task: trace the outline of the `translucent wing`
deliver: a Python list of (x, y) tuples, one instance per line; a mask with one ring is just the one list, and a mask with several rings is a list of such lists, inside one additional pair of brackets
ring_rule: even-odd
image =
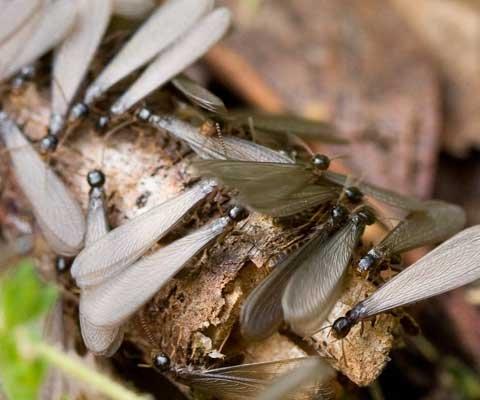
[(259, 114), (258, 112), (244, 111), (233, 113), (234, 121), (248, 127), (251, 122), (255, 128), (274, 133), (292, 133), (301, 136), (329, 143), (342, 144), (348, 144), (348, 140), (339, 136), (334, 127), (330, 124), (324, 122), (311, 120), (297, 116), (289, 115)]
[(41, 10), (43, 1), (41, 0), (18, 0), (14, 1), (7, 1), (4, 6), (0, 4), (2, 8), (2, 12), (0, 15), (0, 47), (8, 40), (26, 23), (33, 18), (34, 15)]
[(209, 111), (216, 113), (223, 113), (227, 112), (225, 105), (221, 99), (194, 81), (184, 76), (180, 76), (172, 80), (173, 85), (189, 99), (193, 103)]
[[(123, 329), (121, 326), (103, 327), (97, 327), (89, 322), (80, 312), (79, 317), (81, 334), (85, 345), (88, 350), (96, 355), (108, 357), (112, 356), (119, 348), (123, 340)], [(90, 246), (105, 236), (109, 231), (105, 205), (105, 196), (103, 187), (93, 187), (90, 191), (87, 218), (86, 246)], [(81, 291), (81, 298), (87, 295), (88, 288)]]
[[(356, 185), (363, 193), (391, 206), (410, 211), (424, 210), (428, 208), (425, 203), (413, 197), (405, 196), (389, 190), (381, 188), (377, 186), (363, 182), (358, 182)], [(343, 186), (347, 183), (348, 177), (344, 175), (329, 171), (324, 171), (322, 176), (326, 179)]]
[(203, 182), (180, 195), (173, 198), (155, 207), (111, 231), (106, 236), (87, 247), (77, 256), (72, 266), (71, 273), (79, 286), (84, 287), (100, 284), (109, 278), (119, 273), (134, 262), (141, 256), (156, 242), (180, 221), (184, 215), (209, 194), (215, 187), (212, 182)]
[(158, 8), (127, 43), (87, 89), (84, 101), (89, 104), (104, 93), (116, 83), (140, 67), (147, 63), (160, 52), (191, 28), (198, 19), (212, 8), (213, 4), (212, 0), (170, 0)]
[(178, 139), (186, 141), (193, 150), (203, 159), (228, 159), (248, 161), (268, 162), (289, 163), (293, 163), (292, 159), (285, 155), (249, 141), (234, 137), (224, 137), (223, 140), (202, 135), (197, 128), (173, 116), (168, 115), (162, 116), (154, 115), (149, 118), (149, 123), (154, 126), (166, 130)]
[(69, 0), (57, 0), (50, 3), (44, 8), (42, 13), (38, 13), (30, 20), (6, 43), (0, 49), (0, 60), (4, 60), (0, 72), (0, 81), (9, 78), (23, 66), (31, 63), (61, 42), (65, 38), (69, 31), (73, 27), (77, 14), (77, 4)]
[[(123, 328), (118, 326), (108, 327), (98, 327), (90, 323), (86, 317), (80, 312), (79, 318), (81, 331), (85, 346), (91, 352), (98, 356), (109, 357), (116, 353), (122, 343), (124, 334)], [(88, 296), (88, 294), (82, 294), (82, 296)]]
[(355, 247), (363, 234), (365, 225), (352, 217), (347, 225), (327, 240), (314, 247), (308, 253), (303, 255), (303, 264), (296, 270), (285, 289), (282, 299), (282, 305), (285, 321), (290, 324), (291, 329), (299, 335), (307, 336), (316, 332), (324, 321), (330, 310), (336, 301), (343, 282), (343, 278)]
[(206, 53), (226, 32), (230, 24), (231, 16), (227, 8), (218, 8), (204, 18), (181, 38), (158, 56), (134, 83), (112, 106), (110, 110), (113, 114), (122, 114), (139, 101), (171, 79)]
[(276, 331), (283, 321), (282, 298), (285, 288), (294, 272), (303, 264), (305, 254), (316, 248), (327, 237), (326, 231), (321, 231), (320, 234), (305, 245), (288, 256), (251, 292), (245, 301), (241, 311), (240, 320), (242, 334), (248, 339), (258, 340), (265, 339)]
[(393, 278), (382, 286), (369, 297), (355, 307), (361, 314), (361, 318), (367, 318), (376, 314), (432, 297), (454, 289), (472, 282), (480, 278), (480, 224), (466, 229), (452, 237)]
[[(194, 388), (220, 397), (224, 399), (252, 399), (272, 384), (277, 379), (284, 374), (293, 369), (302, 368), (313, 362), (312, 359), (319, 359), (316, 357), (303, 357), (293, 359), (259, 363), (245, 364), (231, 367), (221, 368), (204, 371), (193, 371), (186, 369), (176, 371), (176, 378), (182, 382)], [(316, 385), (316, 388), (310, 388), (307, 394), (301, 390), (285, 398), (290, 400), (311, 399), (313, 395), (323, 391), (322, 385)]]
[(79, 205), (56, 174), (46, 165), (33, 148), (13, 121), (4, 113), (0, 113), (0, 136), (9, 150), (14, 172), (19, 186), (31, 204), (36, 219), (48, 243), (57, 254), (68, 256), (76, 255), (82, 246), (85, 233), (85, 219)]
[(188, 261), (211, 241), (223, 232), (229, 221), (229, 217), (223, 217), (174, 242), (137, 262), (121, 273), (98, 286), (91, 289), (81, 298), (80, 311), (93, 325), (106, 327), (118, 325), (124, 322), (144, 304), (184, 266)]
[(63, 126), (63, 120), (81, 82), (84, 78), (90, 63), (110, 20), (112, 0), (78, 0), (79, 11), (78, 17), (73, 29), (68, 35), (55, 53), (55, 59), (53, 65), (52, 96), (52, 114), (50, 122), (50, 131), (56, 134)]
[(425, 204), (429, 207), (424, 211), (419, 211), (411, 213), (406, 219), (398, 224), (381, 242), (378, 247), (384, 249), (390, 254), (398, 254), (425, 245), (438, 243), (450, 237), (459, 231), (465, 226), (466, 220), (466, 216), (464, 210), (460, 207), (455, 205), (437, 201), (430, 201)]
[(298, 399), (301, 392), (305, 397), (307, 394), (309, 399), (313, 398), (320, 400), (329, 398), (330, 392), (326, 387), (326, 382), (334, 377), (334, 371), (328, 364), (319, 358), (311, 357), (311, 359), (306, 360), (303, 364), (283, 374), (272, 382), (273, 383), (257, 397), (257, 400), (276, 400), (288, 398), (293, 398)]
[(291, 215), (329, 201), (337, 199), (341, 190), (337, 185), (328, 182), (320, 184), (312, 184), (317, 178), (302, 165), (296, 164), (241, 161), (227, 160), (198, 161), (193, 164), (197, 172), (202, 176), (214, 177), (224, 184), (239, 191), (239, 201), (254, 210), (269, 215), (279, 217)]
[(114, 13), (128, 18), (138, 19), (142, 18), (150, 12), (154, 8), (156, 4), (155, 0), (113, 0), (113, 9)]

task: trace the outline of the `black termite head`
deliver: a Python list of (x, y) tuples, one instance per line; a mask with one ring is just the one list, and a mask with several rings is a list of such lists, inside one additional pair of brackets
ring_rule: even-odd
[(141, 121), (148, 122), (152, 114), (150, 110), (149, 109), (145, 107), (142, 107), (137, 110), (136, 111), (136, 117)]
[(348, 210), (344, 207), (340, 205), (336, 205), (331, 209), (330, 213), (332, 221), (334, 224), (343, 222), (347, 217), (348, 215)]
[(50, 133), (41, 139), (40, 144), (40, 150), (42, 153), (46, 153), (55, 151), (58, 145), (59, 141), (57, 136)]
[(84, 117), (88, 115), (89, 111), (89, 108), (87, 104), (83, 102), (77, 102), (72, 108), (70, 115), (73, 120), (77, 120)]
[(326, 170), (329, 168), (330, 164), (330, 159), (328, 156), (321, 154), (316, 154), (311, 158), (311, 163), (315, 169), (320, 170)]
[(55, 260), (55, 268), (58, 274), (61, 274), (68, 270), (71, 265), (71, 260), (66, 258), (62, 256), (57, 256)]
[(349, 202), (353, 204), (357, 204), (361, 202), (363, 198), (364, 194), (355, 186), (351, 186), (344, 189), (344, 191), (345, 195)]
[(152, 364), (155, 369), (159, 372), (164, 373), (169, 371), (170, 369), (171, 362), (169, 357), (165, 354), (161, 352), (160, 353), (156, 353), (152, 355)]
[(96, 127), (98, 131), (103, 132), (109, 127), (111, 120), (111, 118), (107, 115), (103, 115), (99, 117), (96, 123)]
[(239, 221), (247, 217), (248, 215), (248, 213), (246, 209), (240, 206), (233, 206), (228, 212), (228, 216), (234, 221)]
[(367, 225), (372, 225), (376, 220), (375, 214), (371, 208), (366, 206), (357, 209), (353, 217), (355, 223), (361, 223)]
[(358, 269), (360, 272), (364, 272), (370, 270), (377, 262), (377, 258), (375, 258), (373, 254), (368, 253), (360, 259), (358, 263)]
[(12, 82), (12, 86), (14, 89), (18, 89), (22, 87), (25, 83), (32, 80), (36, 72), (36, 69), (34, 65), (29, 65), (22, 67), (19, 72), (15, 77)]
[(87, 174), (87, 181), (91, 188), (102, 188), (105, 183), (106, 179), (105, 174), (100, 170), (96, 169), (91, 171)]
[(344, 317), (341, 317), (335, 320), (332, 327), (333, 336), (337, 339), (342, 339), (346, 337), (350, 331), (353, 326), (360, 320), (361, 314), (361, 309), (358, 304), (357, 306), (347, 312)]

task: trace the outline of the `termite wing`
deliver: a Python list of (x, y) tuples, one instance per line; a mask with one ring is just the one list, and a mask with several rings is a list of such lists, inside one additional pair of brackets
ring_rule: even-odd
[(97, 285), (121, 272), (149, 250), (157, 241), (171, 230), (191, 209), (210, 194), (215, 189), (215, 183), (211, 181), (203, 181), (180, 195), (176, 196), (119, 226), (111, 231), (102, 238), (83, 249), (76, 258), (72, 266), (71, 273), (78, 286), (83, 288)]
[(227, 112), (225, 105), (221, 99), (194, 81), (185, 76), (178, 76), (172, 80), (172, 84), (193, 103), (213, 113), (222, 114)]
[(10, 1), (0, 4), (2, 7), (2, 12), (0, 16), (0, 46), (2, 46), (9, 38), (15, 34), (17, 30), (30, 20), (42, 6), (43, 0), (19, 0), (15, 2)]
[(348, 144), (348, 140), (339, 136), (332, 125), (324, 122), (306, 119), (298, 116), (292, 115), (262, 114), (262, 113), (247, 111), (235, 111), (225, 116), (225, 122), (229, 122), (235, 125), (241, 125), (247, 128), (251, 126), (255, 129), (262, 131), (268, 132), (272, 135), (281, 135), (287, 133), (298, 135), (304, 138), (316, 140), (327, 143), (340, 144)]
[[(60, 350), (64, 351), (66, 347), (64, 328), (63, 303), (60, 299), (54, 306), (47, 317), (45, 322), (44, 333), (44, 337), (47, 343), (56, 347)], [(39, 400), (62, 400), (68, 392), (68, 382), (59, 370), (56, 368), (49, 368), (40, 388), (39, 395)]]
[(286, 286), (282, 298), (282, 308), (285, 320), (293, 331), (302, 336), (310, 336), (318, 331), (338, 298), (343, 288), (344, 278), (355, 248), (359, 242), (366, 226), (373, 223), (375, 219), (373, 211), (366, 206), (362, 206), (352, 213), (347, 224), (332, 236), (318, 245), (303, 261), (302, 267), (297, 269)]
[(243, 336), (248, 339), (257, 340), (261, 340), (266, 338), (275, 332), (280, 326), (284, 320), (282, 306), (282, 297), (286, 286), (294, 273), (303, 267), (304, 263), (308, 261), (322, 243), (326, 241), (333, 231), (339, 227), (347, 217), (348, 212), (343, 206), (336, 206), (332, 210), (329, 218), (319, 229), (315, 236), (304, 245), (290, 254), (276, 266), (272, 272), (250, 293), (242, 307), (240, 318), (241, 331)]
[(158, 115), (152, 114), (147, 108), (141, 108), (137, 114), (138, 118), (157, 128), (165, 130), (178, 139), (185, 141), (196, 153), (200, 157), (204, 159), (228, 159), (248, 161), (269, 162), (289, 163), (293, 162), (291, 158), (281, 153), (249, 141), (231, 136), (226, 136), (221, 139), (206, 136), (201, 134), (198, 128), (171, 115)]
[(124, 271), (101, 284), (90, 289), (80, 302), (80, 311), (94, 326), (114, 326), (123, 323), (136, 312), (151, 298), (181, 269), (187, 264), (189, 260), (225, 231), (228, 225), (240, 216), (240, 211), (238, 207), (230, 209), (229, 216), (219, 218), (188, 235), (173, 242), (150, 255), (144, 257)]
[(346, 336), (354, 324), (383, 312), (424, 300), (471, 283), (480, 278), (480, 224), (462, 231), (440, 245), (432, 251), (407, 268), (376, 290), (371, 296), (354, 306), (345, 316), (336, 320), (333, 325), (333, 332), (336, 337), (341, 338)]
[(187, 0), (169, 0), (155, 11), (118, 53), (114, 58), (87, 89), (83, 101), (85, 105), (89, 105), (102, 95), (116, 83), (137, 69), (149, 62), (159, 53), (188, 31), (195, 23), (213, 7), (213, 0), (201, 0), (197, 1)]
[(412, 212), (393, 229), (385, 237), (379, 244), (374, 247), (359, 261), (358, 266), (359, 271), (364, 272), (379, 264), (383, 260), (392, 256), (400, 254), (418, 247), (434, 244), (438, 243), (447, 239), (459, 231), (465, 226), (466, 220), (466, 216), (464, 210), (458, 206), (440, 201), (427, 201), (425, 210)]
[(255, 211), (275, 217), (283, 217), (295, 214), (307, 209), (338, 199), (342, 191), (341, 186), (321, 179), (317, 174), (311, 172), (316, 166), (312, 164), (308, 165), (276, 162), (277, 163), (227, 160), (194, 161), (193, 166), (198, 175), (217, 179), (225, 185), (238, 190), (239, 194), (238, 198), (241, 203)]
[(206, 53), (215, 43), (221, 39), (226, 32), (230, 24), (231, 18), (230, 10), (221, 7), (216, 9), (202, 19), (179, 40), (174, 43), (157, 57), (131, 86), (110, 108), (110, 112), (114, 115), (121, 115), (149, 94), (183, 71), (187, 67)]
[(24, 136), (17, 125), (11, 120), (5, 112), (0, 112), (0, 137), (9, 151), (14, 173), (19, 186), (30, 203), (37, 222), (47, 242), (57, 254), (68, 256), (75, 256), (82, 249), (85, 233), (85, 218), (79, 205), (57, 175), (47, 166)]
[(60, 43), (72, 28), (75, 22), (78, 10), (77, 3), (70, 0), (57, 0), (53, 2), (46, 2), (37, 10), (35, 10), (34, 15), (30, 18), (17, 29), (0, 48), (0, 60), (2, 60), (0, 67), (0, 81), (10, 78), (15, 73), (22, 67), (31, 63)]
[(135, 19), (139, 19), (143, 17), (149, 13), (156, 5), (155, 0), (113, 0), (113, 9), (114, 13), (125, 17)]
[[(265, 400), (275, 398), (287, 400), (328, 399), (331, 393), (329, 385), (329, 381), (334, 377), (333, 371), (320, 357), (301, 357), (282, 360), (244, 364), (227, 367), (206, 370), (202, 369), (194, 369), (190, 367), (176, 368), (171, 366), (169, 357), (161, 353), (154, 356), (152, 362), (156, 370), (170, 376), (175, 380), (189, 386), (193, 389), (225, 399), (251, 399), (263, 394)], [(284, 396), (282, 397), (272, 397), (274, 392)], [(284, 383), (281, 388), (278, 384), (281, 379)], [(295, 385), (297, 383), (304, 385)]]
[(49, 133), (54, 136), (58, 135), (64, 125), (66, 115), (80, 84), (84, 78), (96, 50), (104, 34), (111, 16), (112, 0), (97, 1), (93, 0), (78, 0), (78, 14), (76, 22), (72, 30), (56, 50), (53, 64), (52, 95), (52, 105), (49, 128)]
[[(107, 234), (109, 230), (106, 213), (105, 204), (105, 193), (104, 191), (105, 177), (102, 171), (98, 170), (93, 170), (88, 173), (87, 178), (90, 188), (87, 218), (87, 228), (85, 242), (87, 247), (99, 240)], [(86, 317), (80, 312), (79, 317), (81, 332), (84, 343), (88, 350), (96, 355), (111, 356), (117, 351), (123, 340), (123, 326), (101, 327), (97, 327), (90, 323)], [(81, 291), (80, 299), (84, 296), (88, 296), (88, 288)]]

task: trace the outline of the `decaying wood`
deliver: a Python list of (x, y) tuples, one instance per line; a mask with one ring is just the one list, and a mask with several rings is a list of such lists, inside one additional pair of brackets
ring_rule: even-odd
[[(252, 214), (200, 255), (195, 261), (167, 284), (128, 324), (126, 337), (129, 342), (142, 351), (145, 363), (149, 363), (151, 352), (160, 350), (171, 356), (173, 362), (178, 365), (192, 364), (201, 366), (210, 365), (224, 356), (243, 355), (247, 361), (286, 358), (319, 349), (320, 353), (334, 358), (333, 365), (359, 385), (367, 385), (378, 376), (388, 359), (388, 352), (392, 344), (390, 329), (396, 322), (389, 316), (381, 317), (374, 328), (367, 328), (362, 334), (358, 328), (344, 343), (345, 353), (339, 354), (339, 344), (326, 330), (301, 346), (278, 334), (262, 343), (244, 343), (239, 336), (238, 317), (241, 305), (249, 291), (269, 272), (269, 261), (290, 239), (287, 228), (262, 215)], [(133, 122), (111, 135), (102, 136), (94, 132), (90, 120), (74, 129), (49, 161), (86, 210), (89, 189), (85, 178), (89, 169), (102, 167), (107, 177), (108, 204), (110, 223), (114, 227), (158, 204), (179, 192), (192, 181), (188, 168), (193, 155), (181, 144), (169, 138), (165, 132), (155, 131)], [(46, 131), (47, 121), (45, 110), (48, 105), (46, 93), (38, 94), (33, 85), (22, 94), (11, 98), (5, 108), (22, 124), (30, 137), (38, 138)], [(217, 216), (226, 208), (227, 193), (217, 193), (162, 242), (166, 243)], [(17, 193), (7, 198), (15, 207), (6, 205), (2, 195), (2, 206), (13, 214), (28, 215), (28, 206), (17, 190), (11, 174), (6, 174), (3, 192)], [(350, 287), (334, 310), (335, 316), (373, 288), (360, 280), (350, 280)], [(54, 256), (40, 239), (35, 254), (41, 270), (52, 273)], [(69, 299), (76, 298), (76, 290), (65, 276), (62, 281), (70, 291)], [(8, 156), (2, 159), (1, 171), (8, 171)], [(17, 111), (19, 102), (23, 104), (21, 113)], [(6, 229), (14, 229), (9, 226), (2, 225)]]

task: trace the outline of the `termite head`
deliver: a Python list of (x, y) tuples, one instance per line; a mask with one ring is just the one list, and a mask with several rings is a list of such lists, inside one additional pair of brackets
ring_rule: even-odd
[(100, 116), (96, 123), (96, 127), (100, 132), (104, 132), (108, 127), (110, 125), (111, 119), (108, 115), (104, 115)]
[(239, 221), (247, 217), (248, 213), (245, 208), (238, 206), (233, 206), (228, 212), (228, 216), (234, 221)]
[(353, 326), (357, 323), (360, 317), (360, 310), (356, 307), (346, 313), (344, 317), (341, 317), (335, 320), (332, 326), (333, 336), (337, 339), (342, 339), (346, 337), (350, 331)]
[(57, 136), (53, 135), (54, 134), (48, 133), (40, 142), (40, 150), (42, 153), (46, 153), (55, 151), (58, 145), (58, 140)]
[(146, 122), (149, 120), (152, 114), (150, 110), (149, 109), (145, 107), (140, 107), (136, 112), (136, 117), (140, 120)]
[(376, 248), (372, 248), (366, 255), (362, 257), (358, 263), (358, 268), (359, 272), (365, 272), (369, 270), (378, 264), (383, 257), (383, 251), (379, 249)]
[(154, 368), (158, 371), (162, 373), (167, 372), (170, 370), (170, 363), (171, 365), (170, 359), (166, 354), (162, 353), (154, 353), (152, 357), (152, 364)]
[(356, 204), (360, 203), (364, 195), (363, 194), (358, 188), (354, 186), (351, 186), (344, 189), (344, 191), (345, 195), (350, 203), (355, 204)]
[(311, 163), (315, 169), (320, 170), (326, 170), (329, 168), (330, 164), (330, 159), (328, 156), (321, 154), (316, 154), (311, 158)]
[(70, 114), (72, 118), (72, 119), (76, 120), (85, 117), (89, 112), (89, 108), (87, 104), (82, 102), (78, 102), (73, 106)]
[(372, 225), (376, 220), (375, 214), (371, 208), (364, 206), (363, 206), (356, 211), (354, 216), (355, 222), (360, 223), (367, 225)]
[(331, 212), (331, 216), (333, 223), (339, 223), (345, 220), (348, 214), (348, 210), (344, 207), (340, 205), (337, 205), (332, 208)]
[(68, 270), (68, 269), (70, 266), (71, 262), (67, 258), (60, 256), (58, 256), (55, 261), (55, 268), (58, 274), (61, 274)]
[(90, 171), (87, 175), (87, 181), (91, 188), (102, 188), (105, 183), (106, 179), (104, 173), (100, 170), (95, 169), (95, 170)]

